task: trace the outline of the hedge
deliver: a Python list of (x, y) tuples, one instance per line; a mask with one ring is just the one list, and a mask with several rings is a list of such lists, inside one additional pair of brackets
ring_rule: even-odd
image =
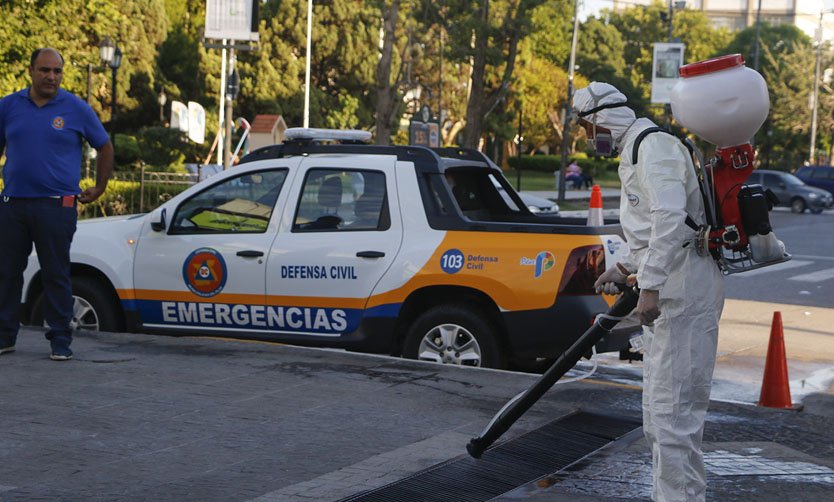
[[(110, 180), (106, 191), (99, 199), (92, 203), (79, 205), (79, 219), (132, 214), (137, 214), (141, 212), (148, 212), (188, 188), (189, 184), (175, 184), (146, 182), (144, 200), (141, 197), (141, 186), (139, 181), (132, 181)], [(95, 181), (91, 178), (83, 178), (80, 184), (82, 191), (94, 185)], [(143, 205), (140, 211), (140, 201)]]
[[(139, 181), (124, 181), (111, 179), (104, 194), (95, 202), (88, 204), (78, 204), (79, 219), (86, 219), (100, 217), (135, 214), (151, 211), (163, 203), (192, 185), (185, 183), (166, 183), (146, 182), (144, 200), (141, 199), (141, 186)], [(80, 187), (82, 191), (94, 185), (95, 181), (91, 178), (81, 178)], [(3, 182), (0, 178), (0, 191), (3, 187)], [(143, 205), (140, 212), (140, 201)]]
[[(560, 155), (531, 155), (533, 156), (510, 157), (508, 160), (510, 167), (524, 171), (534, 171), (552, 173), (560, 169), (562, 160)], [(575, 161), (582, 168), (584, 172), (594, 176), (606, 171), (616, 171), (619, 164), (619, 159), (599, 158), (594, 158), (581, 155), (569, 156), (569, 162)]]

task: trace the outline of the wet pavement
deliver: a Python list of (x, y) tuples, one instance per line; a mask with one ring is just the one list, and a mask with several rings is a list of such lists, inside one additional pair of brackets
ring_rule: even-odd
[[(130, 334), (84, 333), (73, 343), (74, 361), (50, 362), (42, 330), (24, 329), (14, 353), (0, 356), (0, 377), (4, 385), (0, 406), (0, 501), (33, 500), (79, 500), (322, 501), (337, 500), (396, 482), (437, 464), (466, 457), (465, 444), (482, 430), (495, 412), (509, 399), (534, 381), (535, 375), (445, 366), (359, 354), (243, 341)], [(834, 500), (834, 408), (830, 394), (807, 395), (805, 412), (775, 410), (734, 403), (712, 402), (705, 432), (705, 454), (709, 480), (708, 500)], [(494, 500), (562, 501), (650, 500), (650, 457), (639, 428), (561, 469), (505, 492)], [(638, 386), (615, 383), (617, 368), (603, 368), (592, 378), (555, 387), (506, 434), (506, 445), (576, 410), (640, 418), (640, 391)]]

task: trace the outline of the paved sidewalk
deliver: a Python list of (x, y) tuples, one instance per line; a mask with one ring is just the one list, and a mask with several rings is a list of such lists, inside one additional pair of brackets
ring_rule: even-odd
[[(565, 190), (565, 198), (572, 201), (585, 200), (590, 200), (591, 193), (591, 189), (581, 189), (577, 190), (573, 189)], [(602, 196), (604, 200), (614, 199), (619, 200), (621, 193), (619, 188), (601, 187)], [(528, 193), (553, 200), (558, 200), (558, 191), (554, 190), (540, 191), (534, 191), (522, 190), (526, 193)]]
[[(536, 379), (533, 375), (477, 369), (467, 369), (344, 352), (210, 338), (181, 338), (132, 334), (84, 333), (73, 343), (74, 361), (50, 362), (42, 331), (28, 328), (21, 333), (16, 353), (0, 356), (0, 378), (4, 384), (0, 406), (0, 500), (306, 501), (336, 500), (392, 482), (431, 466), (464, 455), (464, 444), (481, 431), (494, 413), (509, 399)], [(763, 409), (738, 404), (713, 402), (705, 434), (710, 483), (709, 500), (834, 500), (834, 418), (820, 414)], [(501, 499), (558, 500), (649, 500), (650, 457), (638, 432), (558, 472), (505, 494)], [(577, 409), (640, 417), (640, 387), (591, 379), (555, 387), (506, 434), (509, 440)]]

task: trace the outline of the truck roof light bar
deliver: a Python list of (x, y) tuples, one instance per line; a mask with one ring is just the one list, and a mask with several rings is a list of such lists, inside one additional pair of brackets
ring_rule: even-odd
[(285, 142), (301, 142), (305, 143), (309, 142), (332, 141), (351, 144), (364, 143), (368, 143), (372, 138), (371, 132), (360, 130), (346, 130), (315, 128), (307, 128), (298, 127), (287, 129), (284, 134)]

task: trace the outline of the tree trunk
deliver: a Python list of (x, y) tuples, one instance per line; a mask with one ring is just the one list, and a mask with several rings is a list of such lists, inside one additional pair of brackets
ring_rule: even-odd
[(400, 0), (394, 0), (388, 7), (383, 10), (383, 46), (377, 68), (376, 87), (377, 94), (375, 119), (376, 131), (376, 144), (385, 145), (390, 144), (393, 119), (393, 115), (397, 108), (395, 104), (397, 93), (396, 83), (391, 83), (391, 72), (393, 51), (396, 41), (395, 31), (397, 22)]
[(472, 67), (470, 93), (466, 113), (466, 126), (464, 130), (461, 145), (466, 148), (477, 148), (482, 129), (483, 119), (482, 114), (485, 84), (486, 60), (486, 53), (488, 44), (489, 0), (482, 0), (482, 5), (480, 11), (480, 20), (474, 34), (474, 57)]
[(461, 146), (469, 148), (477, 148), (482, 134), (484, 119), (501, 101), (505, 96), (510, 84), (514, 68), (521, 31), (519, 25), (525, 2), (519, 1), (514, 9), (509, 9), (499, 31), (504, 37), (496, 42), (499, 46), (507, 48), (507, 56), (501, 83), (498, 87), (486, 95), (485, 77), (486, 73), (487, 59), (486, 55), (490, 40), (489, 17), (489, 0), (482, 0), (481, 20), (475, 32), (475, 42), (470, 94), (466, 114), (466, 125)]

